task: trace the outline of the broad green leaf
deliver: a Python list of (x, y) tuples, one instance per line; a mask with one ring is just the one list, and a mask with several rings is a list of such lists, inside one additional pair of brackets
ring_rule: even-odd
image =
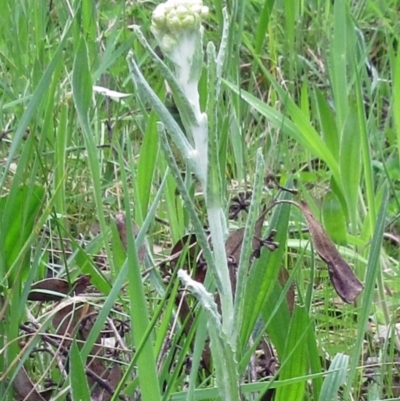
[(290, 323), (290, 318), (291, 318), (288, 306), (285, 298), (282, 298), (282, 302), (278, 303), (278, 301), (282, 295), (282, 288), (278, 281), (272, 281), (273, 288), (272, 288), (262, 307), (261, 313), (264, 321), (268, 323), (267, 330), (268, 335), (277, 352), (279, 358), (283, 358), (285, 349), (286, 337)]
[[(296, 305), (294, 310), (289, 329), (287, 333), (284, 356), (281, 360), (281, 367), (279, 371), (279, 379), (284, 380), (294, 378), (299, 378), (306, 375), (308, 367), (308, 350), (307, 343), (308, 331), (312, 327), (310, 319), (305, 308)], [(275, 401), (302, 401), (304, 396), (305, 391), (306, 379), (281, 387), (276, 390)]]
[(332, 401), (340, 399), (338, 394), (340, 387), (344, 385), (346, 381), (347, 372), (349, 361), (348, 355), (342, 354), (336, 354), (332, 361), (328, 371), (328, 374), (325, 379), (320, 394), (319, 401)]
[(247, 279), (250, 266), (251, 254), (253, 251), (253, 235), (260, 236), (265, 217), (263, 212), (259, 218), (262, 195), (262, 187), (264, 182), (265, 170), (265, 162), (260, 149), (257, 151), (256, 162), (256, 171), (255, 171), (251, 205), (250, 205), (241, 245), (239, 263), (236, 274), (237, 276), (234, 307), (235, 309), (235, 323), (234, 325), (237, 331), (240, 332), (240, 327), (245, 314), (246, 314), (245, 307), (246, 292), (247, 283), (251, 281)]
[[(274, 284), (277, 280), (284, 253), (287, 234), (287, 230), (290, 213), (290, 205), (286, 204), (282, 204), (277, 206), (273, 213), (270, 223), (270, 228), (278, 230), (274, 240), (280, 244), (279, 248), (272, 252), (266, 249), (262, 250), (260, 259), (258, 259), (252, 268), (249, 275), (244, 302), (243, 313), (243, 321), (241, 322), (240, 335), (241, 346), (244, 347), (247, 343), (256, 321), (260, 314), (264, 304), (268, 302), (271, 292), (274, 288)], [(284, 198), (288, 197), (285, 193)]]
[(82, 28), (90, 42), (95, 43), (97, 34), (96, 24), (98, 16), (97, 13), (97, 9), (95, 1), (91, 0), (81, 2), (82, 10)]
[(315, 95), (316, 111), (321, 129), (323, 138), (327, 146), (330, 150), (337, 161), (339, 161), (339, 136), (336, 128), (336, 124), (334, 116), (333, 111), (329, 105), (323, 93), (316, 87), (314, 90)]
[(341, 136), (340, 149), (340, 159), (341, 181), (342, 190), (346, 199), (346, 201), (352, 225), (352, 231), (355, 233), (357, 221), (357, 216), (359, 188), (362, 167), (360, 135), (358, 124), (358, 118), (357, 111), (352, 106), (348, 112), (348, 113)]
[(88, 52), (85, 40), (82, 36), (79, 42), (76, 52), (73, 68), (72, 82), (73, 96), (76, 109), (82, 125), (87, 129), (89, 124), (88, 119), (88, 113), (92, 98), (92, 79), (89, 67)]
[[(32, 233), (37, 216), (43, 202), (45, 192), (43, 187), (39, 186), (35, 186), (29, 187), (24, 185), (14, 189), (7, 195), (0, 199), (0, 210), (1, 232), (0, 237), (1, 245), (0, 249), (3, 269), (2, 275), (5, 273), (11, 273), (7, 270), (10, 269), (16, 261), (22, 251), (29, 237)], [(28, 260), (25, 268), (29, 269)], [(30, 250), (25, 249), (25, 254)], [(11, 277), (15, 276), (14, 271)]]
[(332, 241), (339, 245), (347, 245), (347, 235), (345, 214), (344, 213), (341, 204), (336, 196), (333, 192), (329, 192), (329, 193), (325, 195), (323, 202), (322, 213), (324, 226), (326, 230)]

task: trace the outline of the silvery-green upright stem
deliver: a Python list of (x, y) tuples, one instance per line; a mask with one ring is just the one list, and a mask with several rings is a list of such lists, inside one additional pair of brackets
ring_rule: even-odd
[(151, 29), (157, 40), (163, 53), (172, 61), (175, 76), (191, 110), (191, 116), (180, 115), (187, 135), (192, 144), (192, 148), (189, 154), (191, 168), (199, 180), (205, 195), (208, 219), (213, 247), (215, 272), (218, 290), (220, 294), (222, 314), (222, 329), (229, 338), (232, 333), (233, 315), (233, 300), (226, 254), (224, 245), (225, 241), (226, 222), (220, 199), (220, 187), (215, 182), (211, 169), (218, 169), (218, 166), (210, 166), (209, 147), (217, 146), (216, 142), (209, 144), (208, 119), (207, 114), (202, 112), (200, 106), (198, 86), (202, 71), (203, 61), (203, 51), (202, 40), (203, 28), (200, 20), (208, 14), (208, 8), (204, 7), (201, 0), (169, 0), (165, 3), (162, 3), (154, 10)]

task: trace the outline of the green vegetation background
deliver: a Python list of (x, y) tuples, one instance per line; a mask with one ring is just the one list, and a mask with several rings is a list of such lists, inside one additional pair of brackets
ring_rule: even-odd
[[(176, 278), (165, 284), (155, 269), (147, 276), (139, 270), (137, 251), (146, 235), (151, 251), (150, 265), (155, 265), (190, 228), (188, 212), (177, 190), (177, 184), (160, 149), (156, 115), (133, 85), (126, 57), (131, 50), (146, 79), (173, 114), (176, 110), (161, 75), (129, 26), (136, 23), (152, 46), (157, 47), (149, 29), (151, 13), (157, 2), (95, 1), (2, 1), (0, 16), (0, 298), (0, 400), (13, 399), (13, 383), (22, 364), (40, 390), (48, 377), (65, 389), (72, 384), (72, 399), (83, 399), (89, 392), (81, 379), (85, 361), (109, 313), (137, 324), (126, 337), (126, 350), (118, 360), (125, 374), (120, 388), (130, 396), (139, 388), (144, 400), (219, 399), (214, 374), (190, 373), (189, 394), (184, 391), (188, 377), (182, 368), (187, 354), (199, 361), (207, 332), (203, 315), (199, 314), (189, 335), (170, 335), (179, 283)], [(251, 0), (224, 1), (209, 1), (210, 18), (205, 24), (204, 44), (211, 41), (220, 46), (223, 22), (223, 8), (226, 4), (230, 22), (222, 101), (217, 103), (219, 153), (227, 210), (231, 196), (253, 186), (258, 148), (266, 161), (266, 172), (273, 174), (282, 186), (292, 181), (366, 288), (353, 306), (340, 303), (330, 283), (325, 265), (313, 254), (301, 213), (283, 208), (268, 218), (283, 230), (279, 256), (268, 264), (287, 267), (290, 277), (285, 286), (252, 281), (246, 293), (247, 310), (259, 310), (262, 318), (249, 314), (243, 317), (238, 365), (245, 399), (260, 399), (267, 390), (275, 389), (275, 400), (394, 399), (399, 396), (396, 362), (399, 349), (396, 327), (399, 303), (399, 196), (400, 57), (398, 53), (400, 9), (396, 0), (333, 1)], [(97, 296), (89, 300), (100, 312), (87, 343), (71, 347), (72, 369), (66, 381), (57, 369), (55, 356), (28, 357), (39, 344), (40, 335), (28, 336), (19, 329), (27, 320), (40, 322), (43, 331), (50, 330), (51, 310), (27, 300), (32, 283), (46, 278), (50, 269), (70, 282), (84, 274), (90, 275)], [(269, 381), (251, 382), (247, 369), (253, 351), (248, 349), (248, 337), (262, 328), (269, 336), (279, 356), (280, 371)], [(126, 252), (113, 220), (121, 209), (142, 228), (135, 245), (130, 227)], [(185, 182), (202, 222), (206, 223), (202, 198), (196, 193), (196, 183), (187, 176)], [(296, 313), (288, 314), (285, 295), (296, 282)], [(199, 86), (202, 104), (206, 104), (208, 90), (206, 68)], [(165, 357), (165, 338), (176, 353)], [(276, 187), (264, 192), (267, 201), (276, 196)], [(58, 392), (52, 399), (65, 399), (67, 390)], [(231, 229), (243, 225), (243, 221), (231, 222)], [(183, 169), (185, 163), (176, 155), (178, 166)], [(107, 95), (100, 87), (118, 92)], [(135, 377), (136, 365), (142, 373)], [(367, 372), (364, 365), (374, 362)]]

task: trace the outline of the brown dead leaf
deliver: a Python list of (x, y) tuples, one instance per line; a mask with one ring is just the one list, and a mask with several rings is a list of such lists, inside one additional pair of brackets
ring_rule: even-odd
[(355, 300), (362, 290), (363, 286), (351, 269), (347, 263), (342, 257), (329, 237), (319, 222), (315, 218), (306, 202), (303, 200), (299, 206), (307, 223), (312, 242), (319, 256), (327, 265), (330, 278), (333, 285), (337, 293), (344, 302), (351, 303)]
[[(107, 380), (111, 387), (115, 389), (118, 386), (122, 379), (123, 374), (122, 373), (121, 364), (117, 363), (114, 362), (112, 366), (111, 370), (108, 371), (108, 375)], [(103, 401), (108, 401), (111, 397), (112, 396), (107, 396), (107, 400), (103, 397)]]
[(89, 305), (85, 304), (75, 304), (73, 305), (69, 304), (56, 312), (52, 320), (52, 324), (57, 334), (64, 337), (64, 341), (67, 341), (62, 345), (66, 346), (69, 344), (68, 340), (72, 337), (79, 327), (82, 320), (87, 314)]
[[(185, 269), (191, 272), (193, 279), (202, 283), (204, 282), (206, 273), (206, 266), (204, 260), (202, 256), (202, 252), (197, 242), (197, 238), (195, 234), (188, 234), (183, 236), (180, 240), (178, 240), (171, 250), (169, 260), (171, 267), (174, 267), (182, 257), (185, 257), (184, 263), (180, 266)], [(165, 271), (165, 264), (164, 269)]]
[[(67, 280), (60, 279), (56, 278), (50, 278), (39, 281), (35, 283), (31, 286), (31, 290), (28, 296), (28, 300), (44, 302), (49, 301), (58, 301), (66, 295), (74, 293), (78, 295), (84, 292), (90, 282), (90, 276), (85, 275), (79, 277), (71, 286)], [(53, 293), (43, 292), (41, 291), (50, 291)]]
[(88, 381), (89, 387), (92, 389), (91, 394), (92, 401), (93, 400), (109, 401), (113, 396), (113, 392), (108, 390), (112, 389), (115, 390), (119, 383), (122, 378), (122, 372), (121, 368), (119, 364), (115, 362), (107, 368), (101, 358), (93, 358), (88, 361), (88, 368), (100, 378), (102, 379), (102, 384), (107, 384), (107, 389), (105, 386), (101, 386), (98, 379), (96, 380), (92, 377), (88, 377)]
[(13, 384), (14, 389), (18, 396), (20, 400), (29, 401), (47, 401), (36, 391), (35, 387), (26, 372), (25, 368), (22, 366), (16, 375)]
[(232, 263), (238, 264), (239, 263), (242, 245), (245, 229), (246, 228), (240, 228), (230, 233), (225, 244), (225, 248), (226, 250), (227, 256), (231, 259)]
[[(225, 247), (229, 262), (230, 278), (231, 279), (232, 291), (235, 291), (236, 287), (236, 268), (239, 262), (240, 258), (243, 239), (245, 231), (245, 227), (238, 229), (234, 231), (229, 235), (227, 240), (225, 244)], [(258, 218), (255, 225), (253, 238), (252, 242), (253, 256), (259, 257), (261, 248), (264, 244), (264, 241), (260, 239), (264, 220), (269, 208), (264, 208), (264, 209)]]
[[(238, 229), (231, 233), (228, 238), (225, 245), (227, 256), (231, 258), (234, 263), (239, 263), (240, 256), (243, 238), (245, 231), (245, 227)], [(261, 233), (266, 213), (267, 213), (269, 209), (264, 209), (258, 218), (255, 225), (254, 234), (252, 243), (253, 251), (256, 251), (260, 249), (262, 245), (262, 241), (260, 241)]]
[[(119, 384), (115, 382), (123, 376), (119, 365), (115, 363), (111, 369), (107, 368), (105, 361), (106, 361), (105, 349), (101, 344), (101, 334), (99, 334), (89, 356), (86, 361), (86, 369), (88, 384), (91, 389), (91, 396), (92, 400), (109, 401), (117, 384)], [(69, 346), (70, 338), (75, 337), (84, 343), (89, 336), (98, 316), (93, 306), (85, 303), (81, 305), (68, 305), (57, 312), (53, 319), (53, 325), (59, 335), (64, 337), (62, 344), (65, 347)]]
[[(236, 289), (237, 279), (237, 268), (239, 263), (242, 245), (245, 228), (241, 228), (234, 231), (229, 235), (225, 244), (225, 247), (228, 259), (228, 264), (232, 293), (234, 293)], [(218, 304), (219, 306), (219, 299), (217, 299)]]
[[(71, 339), (74, 337), (84, 343), (88, 338), (97, 318), (97, 313), (94, 306), (83, 301), (83, 296), (81, 299), (65, 298), (65, 295), (72, 294), (78, 295), (85, 291), (90, 282), (90, 276), (81, 276), (71, 285), (65, 280), (55, 278), (43, 280), (34, 284), (30, 293), (28, 299), (38, 301), (58, 301), (55, 307), (55, 312), (52, 320), (52, 324), (59, 338), (59, 346), (67, 355)], [(122, 377), (122, 372), (119, 363), (108, 364), (105, 349), (101, 343), (101, 334), (100, 332), (86, 362), (86, 373), (88, 377), (88, 383), (91, 389), (91, 400), (107, 401), (111, 399), (115, 389)], [(25, 371), (21, 369), (16, 378), (14, 385), (16, 391), (22, 400), (35, 401), (46, 401), (40, 394), (36, 392)]]

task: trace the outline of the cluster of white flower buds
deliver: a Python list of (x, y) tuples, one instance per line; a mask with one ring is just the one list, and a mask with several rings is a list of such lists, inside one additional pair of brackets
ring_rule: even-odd
[(152, 17), (152, 29), (155, 30), (164, 32), (166, 34), (176, 33), (181, 30), (191, 30), (199, 28), (202, 18), (206, 17), (209, 11), (208, 7), (203, 6), (202, 0), (169, 0), (164, 3), (159, 4), (153, 12)]

